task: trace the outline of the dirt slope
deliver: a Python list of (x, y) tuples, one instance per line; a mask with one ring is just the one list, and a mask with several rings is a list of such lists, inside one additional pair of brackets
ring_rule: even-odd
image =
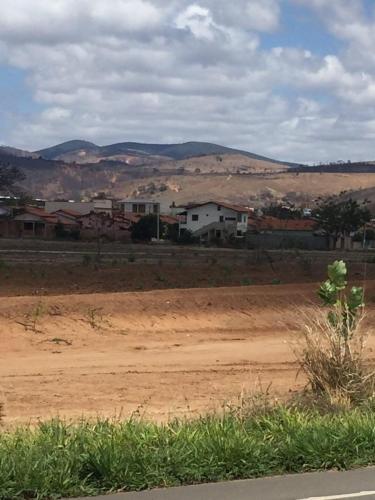
[[(275, 286), (163, 291), (138, 293), (78, 295), (50, 297), (24, 297), (2, 298), (0, 305), (0, 397), (5, 403), (6, 422), (44, 419), (57, 415), (68, 417), (129, 414), (137, 410), (153, 418), (164, 419), (169, 416), (203, 411), (235, 397), (243, 390), (255, 390), (260, 379), (264, 387), (271, 383), (275, 394), (285, 394), (304, 383), (302, 379), (296, 380), (296, 367), (289, 343), (296, 337), (301, 308), (309, 308), (315, 296), (311, 284)], [(374, 310), (369, 310), (369, 322), (374, 320)], [(367, 291), (374, 291), (375, 283), (370, 284)]]

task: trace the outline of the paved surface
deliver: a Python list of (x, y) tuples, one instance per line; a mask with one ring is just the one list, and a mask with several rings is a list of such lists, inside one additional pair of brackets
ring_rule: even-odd
[(185, 487), (134, 493), (97, 497), (97, 500), (339, 500), (354, 499), (375, 500), (375, 467), (347, 472), (328, 472), (276, 477), (261, 479)]

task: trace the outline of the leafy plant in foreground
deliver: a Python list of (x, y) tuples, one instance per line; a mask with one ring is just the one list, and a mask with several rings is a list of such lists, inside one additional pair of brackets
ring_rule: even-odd
[(305, 373), (313, 393), (328, 400), (331, 404), (349, 406), (363, 401), (373, 396), (374, 390), (374, 373), (370, 372), (365, 362), (364, 349), (368, 331), (364, 329), (362, 321), (364, 313), (364, 288), (353, 286), (349, 290), (347, 280), (347, 268), (345, 262), (337, 261), (328, 267), (328, 278), (320, 287), (318, 293), (324, 304), (329, 310), (327, 315), (326, 309), (314, 308), (305, 319), (303, 330), (303, 343), (297, 351), (301, 367)]
[(338, 333), (342, 335), (345, 340), (349, 340), (350, 335), (354, 333), (362, 312), (364, 305), (364, 292), (363, 288), (354, 286), (347, 292), (348, 285), (347, 280), (347, 267), (344, 261), (335, 261), (333, 264), (328, 266), (328, 279), (321, 286), (318, 293), (319, 297), (323, 300), (324, 304), (332, 308), (328, 314), (328, 319), (332, 326), (339, 329)]

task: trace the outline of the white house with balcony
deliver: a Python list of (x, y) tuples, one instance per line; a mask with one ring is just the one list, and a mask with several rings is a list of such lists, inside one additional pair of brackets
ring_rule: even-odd
[(138, 199), (125, 199), (120, 202), (121, 211), (128, 213), (139, 214), (143, 216), (151, 214), (156, 214), (154, 215), (160, 214), (160, 203), (152, 200)]
[(232, 237), (241, 238), (246, 235), (248, 224), (248, 217), (249, 209), (227, 203), (212, 201), (207, 202), (198, 204), (193, 204), (186, 206), (184, 211), (180, 212), (180, 221), (179, 226), (180, 234), (187, 230), (191, 232), (193, 236), (201, 238), (204, 241), (209, 241), (213, 239), (218, 239), (225, 240)]

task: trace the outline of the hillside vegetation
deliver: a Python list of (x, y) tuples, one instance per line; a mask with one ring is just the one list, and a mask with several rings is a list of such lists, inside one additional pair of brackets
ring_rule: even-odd
[(345, 191), (360, 199), (367, 195), (371, 200), (375, 186), (375, 166), (370, 162), (359, 164), (306, 167), (266, 158), (255, 154), (208, 143), (194, 142), (176, 145), (146, 144), (127, 142), (101, 147), (86, 141), (71, 141), (33, 153), (0, 147), (0, 163), (14, 165), (22, 169), (26, 175), (23, 189), (36, 196), (46, 198), (65, 198), (76, 199), (89, 198), (101, 191), (118, 198), (131, 197), (150, 197), (160, 200), (164, 209), (173, 201), (178, 204), (213, 199), (245, 204), (254, 207), (286, 199), (297, 204), (313, 204), (317, 197), (335, 194)]

